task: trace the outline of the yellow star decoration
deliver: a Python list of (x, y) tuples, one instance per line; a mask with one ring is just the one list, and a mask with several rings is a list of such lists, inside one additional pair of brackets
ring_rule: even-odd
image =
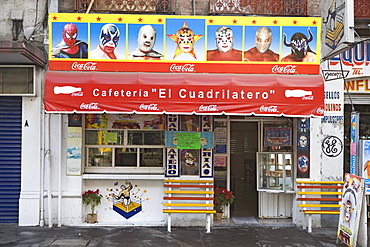
[[(202, 35), (195, 35), (191, 29), (189, 28), (188, 27), (186, 22), (185, 20), (182, 28), (178, 30), (176, 34), (168, 34), (167, 36), (177, 43), (177, 45), (175, 53), (173, 59), (175, 58), (182, 53), (188, 53), (196, 59), (196, 55), (194, 49), (194, 43), (204, 36)], [(187, 38), (192, 38), (192, 41), (188, 42), (189, 41), (184, 41), (192, 48), (188, 50), (190, 51), (183, 51), (180, 47), (180, 43), (184, 43), (178, 39), (184, 36)]]

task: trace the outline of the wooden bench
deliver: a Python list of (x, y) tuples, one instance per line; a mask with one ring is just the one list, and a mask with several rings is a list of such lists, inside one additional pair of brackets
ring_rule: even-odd
[(165, 202), (163, 204), (164, 208), (162, 213), (167, 213), (168, 219), (168, 232), (171, 232), (171, 213), (200, 214), (206, 214), (206, 227), (207, 233), (210, 233), (211, 218), (210, 215), (215, 213), (213, 201), (214, 195), (214, 184), (213, 180), (191, 180), (169, 179), (164, 179), (164, 192), (165, 196), (163, 198)]
[[(305, 217), (303, 218), (307, 219), (308, 232), (311, 233), (312, 231), (312, 214), (321, 215), (325, 214), (328, 215), (340, 215), (341, 200), (344, 181), (317, 181), (297, 180), (297, 201), (299, 201), (298, 207), (302, 208), (300, 211), (304, 213)], [(306, 229), (305, 222), (303, 228)]]

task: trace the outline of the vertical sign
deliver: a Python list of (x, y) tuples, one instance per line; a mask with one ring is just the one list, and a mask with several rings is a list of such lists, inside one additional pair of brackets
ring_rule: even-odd
[(297, 174), (297, 178), (309, 178), (310, 172), (310, 123), (309, 118), (301, 118), (297, 120)]
[[(214, 152), (213, 149), (214, 145), (212, 140), (212, 148), (201, 148), (201, 153), (200, 151), (201, 158), (201, 162), (200, 177), (203, 178), (213, 178), (214, 174), (214, 161), (213, 156)], [(203, 115), (205, 116), (201, 116), (201, 131), (204, 132), (212, 132), (213, 135), (213, 116), (207, 115)]]
[[(166, 148), (166, 165), (165, 176), (168, 177), (178, 177), (180, 176), (179, 157), (179, 150), (176, 148)], [(167, 114), (167, 119), (166, 130), (169, 131), (178, 131), (179, 129), (179, 116), (177, 115), (169, 114), (168, 116)]]
[(359, 113), (357, 112), (352, 112), (351, 115), (350, 135), (350, 173), (358, 175), (356, 167), (357, 153), (357, 149), (358, 135), (359, 127), (358, 123), (359, 117)]

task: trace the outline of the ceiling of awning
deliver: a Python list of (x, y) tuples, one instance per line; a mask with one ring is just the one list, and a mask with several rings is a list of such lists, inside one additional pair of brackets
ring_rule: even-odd
[(40, 49), (29, 42), (25, 41), (14, 41), (0, 40), (0, 65), (35, 65), (43, 67), (47, 64), (46, 56), (45, 52)]
[(152, 73), (96, 72), (47, 71), (45, 82), (45, 92), (44, 99), (45, 111), (51, 113), (101, 113), (105, 112), (112, 113), (136, 113), (157, 114), (161, 113), (176, 114), (216, 114), (270, 116), (322, 116), (324, 107), (324, 82), (321, 75), (284, 75), (200, 74)]

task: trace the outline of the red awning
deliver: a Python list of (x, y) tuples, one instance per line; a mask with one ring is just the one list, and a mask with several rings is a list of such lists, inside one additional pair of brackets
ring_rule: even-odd
[(324, 82), (321, 75), (269, 75), (217, 74), (191, 74), (157, 73), (88, 72), (47, 71), (46, 75), (44, 103), (46, 112), (55, 113), (100, 113), (104, 112), (117, 113), (146, 113), (157, 114), (161, 113), (180, 114), (235, 114), (265, 116), (322, 116), (324, 112)]

